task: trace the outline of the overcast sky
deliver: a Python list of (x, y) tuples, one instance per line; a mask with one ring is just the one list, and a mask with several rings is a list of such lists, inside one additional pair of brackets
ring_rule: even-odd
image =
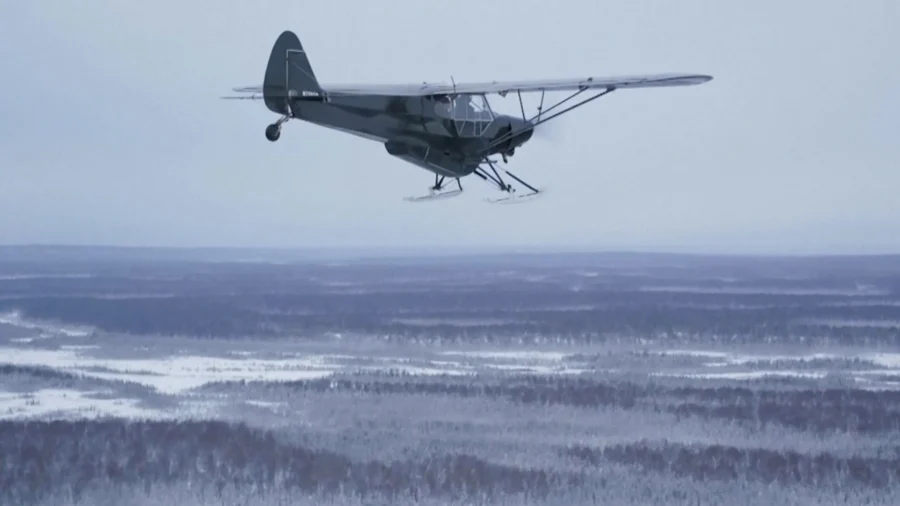
[[(256, 2), (89, 0), (37, 0), (0, 3), (0, 243), (227, 246), (494, 246), (528, 244), (543, 247), (765, 253), (900, 251), (900, 4), (897, 0), (737, 1), (456, 0), (452, 2), (333, 0), (312, 3), (287, 0)], [(402, 197), (424, 193), (433, 175), (389, 156), (381, 144), (299, 122), (287, 123), (277, 144), (266, 141), (263, 128), (276, 118), (259, 102), (217, 100), (235, 86), (260, 84), (271, 45), (284, 28), (299, 34), (321, 83), (473, 81), (671, 72), (706, 73), (716, 79), (698, 87), (620, 91), (561, 118), (555, 129), (518, 150), (509, 168), (549, 193), (528, 205), (498, 206), (482, 202), (495, 191), (476, 178), (465, 179), (466, 195), (438, 203), (409, 204)]]

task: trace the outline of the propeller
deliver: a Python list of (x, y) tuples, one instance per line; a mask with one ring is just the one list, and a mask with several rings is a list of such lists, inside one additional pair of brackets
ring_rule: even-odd
[(557, 119), (540, 124), (535, 127), (534, 130), (533, 138), (555, 143), (563, 139), (564, 135), (564, 131), (558, 117)]
[(504, 122), (496, 132), (488, 149), (496, 153), (495, 149), (510, 157), (514, 155), (516, 148), (526, 143), (531, 139), (538, 138), (545, 142), (556, 143), (563, 139), (565, 132), (565, 128), (561, 126), (558, 118), (552, 118), (556, 121), (547, 121), (531, 126), (538, 122), (536, 117), (526, 118), (519, 118), (511, 117), (508, 121)]

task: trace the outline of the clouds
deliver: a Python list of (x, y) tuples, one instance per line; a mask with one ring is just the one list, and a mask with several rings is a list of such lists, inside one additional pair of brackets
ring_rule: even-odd
[[(895, 137), (900, 121), (900, 67), (889, 60), (900, 42), (898, 6), (889, 0), (852, 4), (836, 0), (816, 4), (765, 2), (731, 4), (702, 0), (675, 3), (570, 1), (552, 9), (544, 2), (519, 1), (432, 3), (411, 1), (247, 4), (94, 1), (85, 3), (50, 1), (9, 3), (0, 10), (0, 46), (7, 48), (0, 101), (0, 243), (53, 242), (177, 245), (295, 246), (318, 245), (550, 244), (634, 248), (675, 247), (704, 251), (798, 251), (840, 247), (862, 251), (900, 247), (900, 206), (895, 199), (900, 153)], [(410, 206), (401, 197), (423, 192), (431, 175), (389, 157), (379, 144), (297, 122), (287, 125), (280, 142), (270, 145), (262, 134), (272, 115), (260, 104), (216, 100), (233, 86), (259, 84), (273, 38), (288, 27), (300, 35), (321, 82), (402, 82), (531, 78), (672, 71), (710, 73), (716, 80), (697, 88), (622, 91), (562, 118), (554, 140), (534, 139), (512, 162), (515, 171), (550, 190), (546, 198), (526, 206), (492, 207), (479, 202), (491, 190), (475, 181), (464, 181), (468, 195), (434, 205)]]

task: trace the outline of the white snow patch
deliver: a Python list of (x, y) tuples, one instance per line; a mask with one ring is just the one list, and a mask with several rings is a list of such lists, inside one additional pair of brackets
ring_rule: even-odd
[(864, 355), (864, 357), (880, 367), (900, 369), (900, 353), (875, 353)]
[(91, 335), (95, 330), (91, 327), (86, 326), (64, 325), (59, 325), (48, 322), (39, 322), (26, 319), (17, 311), (0, 314), (0, 323), (27, 329), (37, 330), (41, 331), (41, 337), (50, 337), (59, 335), (63, 335), (69, 337), (86, 337)]
[(463, 363), (458, 361), (436, 360), (429, 360), (428, 363), (435, 366), (441, 367), (463, 369), (468, 369), (472, 367)]
[(262, 408), (267, 409), (271, 411), (277, 411), (284, 408), (287, 404), (284, 402), (263, 401), (255, 400), (246, 400), (245, 403), (249, 405)]
[(871, 370), (854, 371), (853, 374), (861, 376), (872, 376), (895, 377), (900, 378), (900, 369), (875, 369)]
[(561, 361), (571, 355), (566, 353), (547, 351), (530, 351), (526, 350), (520, 351), (499, 351), (447, 351), (442, 354), (447, 355), (465, 356), (476, 358), (527, 361)]
[(10, 419), (39, 417), (47, 415), (69, 414), (71, 415), (100, 417), (105, 416), (136, 418), (155, 418), (161, 416), (158, 411), (137, 407), (138, 401), (134, 399), (108, 399), (92, 398), (88, 396), (102, 392), (85, 392), (67, 389), (43, 389), (34, 392), (26, 393), (16, 393), (0, 391), (0, 418)]
[(729, 357), (727, 363), (733, 365), (743, 365), (756, 362), (806, 362), (816, 360), (822, 360), (846, 358), (853, 358), (851, 357), (843, 357), (835, 354), (821, 353), (815, 353), (803, 355), (749, 355)]
[(330, 375), (338, 369), (315, 356), (302, 359), (279, 360), (235, 359), (199, 356), (181, 356), (158, 359), (103, 359), (83, 356), (72, 350), (44, 350), (9, 348), (0, 348), (0, 356), (5, 357), (4, 362), (17, 365), (46, 366), (101, 379), (129, 381), (149, 386), (163, 393), (179, 393), (211, 382), (241, 380), (284, 381), (319, 378)]
[(900, 327), (900, 320), (868, 319), (827, 318), (804, 318), (796, 320), (797, 323), (814, 326), (837, 327), (860, 328), (870, 328), (893, 329)]
[[(471, 370), (484, 369), (518, 373), (549, 375), (572, 374), (579, 374), (590, 371), (564, 362), (566, 358), (572, 356), (570, 353), (534, 350), (497, 350), (493, 351), (447, 351), (442, 354), (447, 355), (470, 358), (471, 363), (447, 362), (458, 368), (465, 368)], [(439, 364), (437, 360), (432, 364)]]
[[(470, 375), (481, 369), (491, 369), (538, 374), (575, 374), (586, 372), (575, 364), (568, 364), (563, 361), (569, 355), (561, 352), (529, 350), (505, 351), (449, 351), (446, 360), (417, 359), (406, 357), (379, 357), (336, 354), (287, 355), (272, 359), (249, 356), (206, 356), (190, 354), (148, 358), (107, 358), (91, 356), (87, 351), (96, 347), (72, 345), (51, 350), (9, 347), (0, 347), (1, 362), (24, 366), (44, 366), (88, 377), (110, 381), (124, 381), (144, 385), (164, 394), (179, 394), (213, 382), (238, 381), (293, 381), (323, 378), (338, 372), (350, 370), (375, 371), (399, 371), (414, 375)], [(357, 366), (351, 360), (375, 360), (373, 365)]]
[(581, 374), (589, 371), (585, 369), (575, 368), (570, 368), (563, 365), (557, 366), (533, 366), (513, 364), (485, 364), (481, 366), (489, 369), (502, 370), (508, 372), (512, 372), (532, 374), (559, 375), (557, 374)]
[(724, 359), (729, 357), (732, 355), (725, 352), (701, 350), (677, 349), (667, 350), (655, 352), (655, 354), (663, 356), (684, 356), (704, 358), (719, 358)]
[(744, 366), (754, 363), (773, 363), (808, 362), (816, 360), (861, 360), (870, 362), (879, 367), (900, 369), (900, 353), (849, 353), (843, 354), (822, 352), (801, 354), (785, 354), (759, 355), (700, 350), (668, 350), (654, 353), (663, 356), (690, 356), (717, 359), (717, 361), (703, 364), (708, 367)]
[(448, 375), (457, 376), (471, 375), (473, 372), (456, 369), (448, 369), (422, 366), (402, 365), (394, 365), (386, 367), (368, 367), (360, 368), (361, 370), (378, 371), (394, 371), (408, 374), (426, 376)]
[(887, 391), (900, 390), (900, 381), (879, 381), (858, 377), (853, 379), (860, 384), (861, 389), (873, 391)]
[(763, 371), (735, 372), (711, 373), (671, 373), (659, 372), (653, 373), (654, 376), (677, 377), (684, 378), (714, 380), (716, 379), (735, 380), (745, 380), (760, 379), (770, 377), (803, 378), (810, 379), (821, 379), (826, 377), (827, 373), (823, 372), (803, 371), (767, 370)]

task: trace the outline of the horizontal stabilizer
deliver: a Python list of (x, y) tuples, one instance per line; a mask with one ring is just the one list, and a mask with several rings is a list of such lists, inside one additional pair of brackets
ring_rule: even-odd
[(263, 85), (257, 85), (255, 86), (249, 86), (232, 88), (232, 91), (238, 93), (263, 93)]

